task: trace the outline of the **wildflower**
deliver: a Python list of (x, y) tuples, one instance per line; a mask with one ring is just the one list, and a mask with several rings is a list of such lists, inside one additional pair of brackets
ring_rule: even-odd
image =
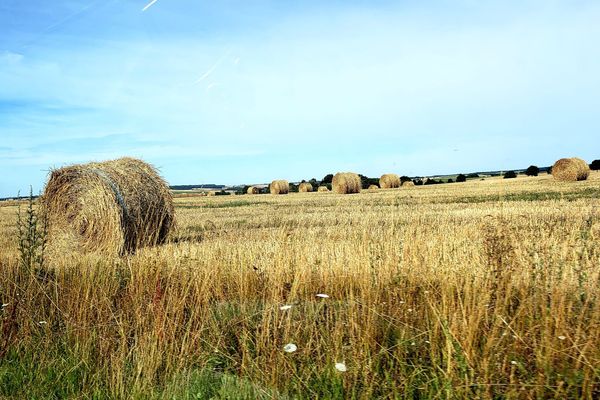
[(566, 339), (566, 337), (561, 335), (557, 337), (559, 338), (557, 339), (561, 340), (561, 341)]
[(316, 297), (323, 298), (329, 298), (329, 295), (321, 293), (317, 294), (316, 293)]
[(335, 363), (335, 369), (341, 372), (346, 372), (347, 370), (347, 368), (345, 364), (343, 363), (337, 362), (339, 363)]
[(288, 353), (292, 353), (296, 351), (297, 350), (297, 346), (293, 343), (287, 343), (283, 348), (284, 351)]
[(280, 306), (280, 310), (283, 311), (288, 310), (292, 308), (292, 305), (282, 305), (284, 306)]
[(431, 342), (429, 340), (425, 340), (425, 343), (430, 344)]
[(0, 306), (3, 308), (7, 307), (9, 304), (10, 303), (4, 303)]
[(512, 360), (511, 363), (513, 365), (518, 365), (518, 362), (514, 360)]
[(416, 344), (417, 343), (413, 342), (412, 341), (411, 346), (415, 346)]
[(47, 321), (39, 321), (38, 323), (39, 325), (43, 325), (47, 324)]

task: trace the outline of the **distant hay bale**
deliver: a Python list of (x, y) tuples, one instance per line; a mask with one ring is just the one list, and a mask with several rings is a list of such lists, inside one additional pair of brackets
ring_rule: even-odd
[(329, 188), (328, 190), (327, 186), (319, 186), (318, 188), (318, 192), (329, 192)]
[(379, 189), (379, 186), (373, 184), (369, 186), (368, 189), (370, 190), (374, 190)]
[(41, 199), (41, 204), (47, 214), (49, 233), (49, 245), (57, 244), (68, 245), (74, 250), (88, 252), (109, 252), (115, 254), (130, 253), (141, 247), (157, 245), (165, 242), (174, 225), (175, 216), (172, 196), (167, 184), (158, 174), (154, 167), (140, 160), (131, 158), (123, 158), (115, 160), (68, 166), (52, 171)]
[(269, 188), (271, 194), (288, 194), (289, 190), (289, 185), (288, 181), (284, 180), (273, 180)]
[(413, 181), (405, 181), (401, 183), (401, 187), (405, 187), (406, 188), (410, 187), (414, 187), (415, 185)]
[(334, 175), (332, 182), (332, 188), (335, 193), (342, 194), (346, 194), (359, 193), (361, 189), (361, 182), (360, 178), (357, 174), (348, 172), (341, 172)]
[(298, 190), (300, 192), (312, 192), (313, 190), (313, 185), (308, 182), (304, 182), (300, 183)]
[(257, 187), (253, 186), (250, 186), (247, 190), (247, 194), (252, 194), (252, 195), (261, 193), (260, 192), (260, 191)]
[(207, 196), (216, 196), (216, 191), (209, 191), (208, 193), (207, 191)]
[(400, 178), (398, 175), (394, 174), (385, 174), (383, 175), (382, 175), (379, 181), (379, 185), (382, 189), (391, 188), (396, 188), (400, 187)]
[(584, 160), (574, 157), (572, 158), (563, 158), (556, 161), (552, 168), (552, 174), (555, 179), (561, 181), (580, 181), (585, 180), (588, 178), (590, 171), (589, 165)]

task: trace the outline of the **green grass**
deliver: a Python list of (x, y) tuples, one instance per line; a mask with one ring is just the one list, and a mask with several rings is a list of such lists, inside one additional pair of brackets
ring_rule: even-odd
[(496, 194), (490, 195), (468, 196), (449, 199), (443, 199), (438, 202), (445, 203), (480, 203), (504, 201), (506, 202), (525, 201), (531, 202), (557, 200), (574, 201), (580, 199), (591, 199), (600, 198), (600, 188), (587, 188), (582, 190), (567, 192), (557, 192), (553, 191), (543, 192), (527, 192), (513, 193), (498, 195)]
[(190, 205), (186, 204), (180, 205), (176, 205), (176, 208), (185, 209), (200, 209), (204, 208), (208, 209), (227, 208), (233, 208), (238, 207), (249, 206), (259, 204), (265, 204), (268, 202), (257, 201), (237, 200), (233, 200), (235, 201), (216, 203), (206, 203), (199, 205)]

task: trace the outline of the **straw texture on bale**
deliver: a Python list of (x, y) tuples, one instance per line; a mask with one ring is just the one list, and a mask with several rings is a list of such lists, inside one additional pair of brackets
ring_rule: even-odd
[(401, 187), (414, 187), (415, 185), (413, 181), (405, 181), (401, 183)]
[(313, 185), (308, 182), (304, 182), (300, 183), (298, 190), (300, 192), (312, 192), (313, 190)]
[(259, 194), (260, 191), (259, 190), (257, 187), (252, 186), (248, 188), (247, 191), (248, 194)]
[(400, 178), (398, 175), (394, 174), (385, 174), (383, 175), (382, 175), (379, 181), (380, 186), (382, 189), (391, 188), (396, 188), (400, 187)]
[(115, 160), (68, 166), (52, 171), (41, 199), (42, 206), (45, 210), (48, 219), (50, 247), (55, 243), (78, 251), (91, 252), (110, 252), (118, 254), (130, 253), (141, 247), (160, 244), (165, 242), (174, 225), (174, 207), (171, 193), (166, 183), (152, 166), (140, 160), (131, 158), (123, 158)]
[(361, 189), (361, 180), (359, 176), (355, 173), (345, 172), (341, 172), (334, 175), (332, 182), (332, 188), (335, 193), (342, 194), (346, 194), (359, 193)]
[(319, 186), (318, 188), (318, 192), (329, 192), (329, 189), (325, 186)]
[(289, 191), (289, 182), (285, 180), (273, 180), (271, 184), (269, 188), (270, 188), (270, 193), (273, 194), (287, 194)]
[(374, 190), (379, 189), (379, 186), (373, 184), (369, 186), (368, 189), (370, 190)]
[(588, 178), (590, 171), (589, 165), (584, 160), (574, 157), (572, 158), (563, 158), (556, 161), (552, 168), (552, 174), (554, 178), (560, 181), (580, 181), (585, 180)]

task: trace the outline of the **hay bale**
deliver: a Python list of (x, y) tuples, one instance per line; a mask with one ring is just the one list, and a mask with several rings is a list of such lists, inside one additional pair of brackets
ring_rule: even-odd
[(406, 188), (410, 187), (414, 187), (415, 185), (413, 181), (405, 181), (401, 183), (401, 187), (405, 187)]
[(401, 181), (400, 183), (400, 178), (398, 175), (394, 174), (385, 174), (380, 177), (380, 178), (379, 182), (382, 189), (389, 188), (396, 188), (400, 187)]
[(208, 193), (207, 191), (207, 196), (216, 196), (216, 191), (209, 191)]
[(556, 161), (552, 167), (552, 174), (555, 179), (561, 181), (580, 181), (585, 180), (588, 178), (590, 171), (589, 165), (584, 160), (574, 157), (572, 158), (563, 158)]
[(288, 194), (289, 190), (289, 185), (288, 181), (284, 180), (273, 180), (269, 188), (271, 194)]
[(304, 182), (300, 183), (298, 190), (300, 192), (312, 192), (313, 190), (313, 185), (308, 182)]
[(334, 175), (332, 182), (332, 188), (334, 192), (340, 194), (344, 194), (359, 193), (361, 189), (361, 182), (360, 178), (357, 174), (348, 172), (341, 172)]
[(379, 186), (373, 184), (369, 186), (368, 189), (371, 190), (375, 190), (379, 189)]
[(255, 195), (260, 193), (260, 191), (257, 187), (253, 186), (250, 186), (247, 190), (247, 194)]
[(73, 250), (88, 252), (109, 252), (117, 254), (130, 253), (141, 247), (164, 243), (173, 227), (175, 214), (171, 192), (167, 184), (158, 174), (154, 167), (140, 160), (131, 158), (123, 158), (115, 160), (68, 166), (51, 171), (50, 176), (41, 199), (41, 204), (48, 218), (49, 236), (49, 245), (56, 243), (68, 244)]
[(318, 192), (329, 192), (329, 188), (328, 190), (327, 186), (319, 186), (318, 188)]

